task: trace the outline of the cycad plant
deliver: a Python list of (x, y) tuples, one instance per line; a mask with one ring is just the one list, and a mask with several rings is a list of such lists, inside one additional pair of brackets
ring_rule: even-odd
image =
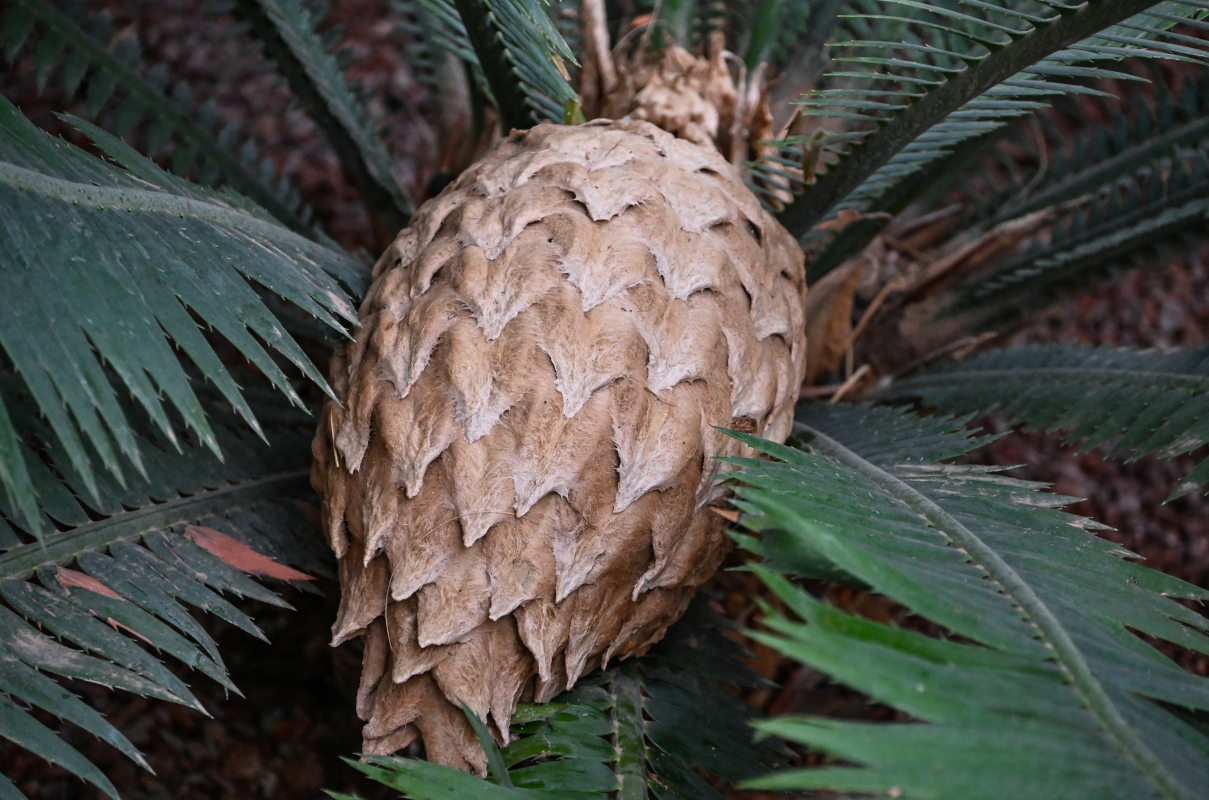
[[(188, 605), (260, 634), (231, 596), (283, 602), (254, 579), (339, 575), (343, 594), (334, 637), (365, 642), (356, 711), (366, 722), (363, 773), (410, 796), (573, 798), (718, 797), (735, 785), (794, 795), (960, 798), (1197, 798), (1209, 787), (1209, 684), (1164, 653), (1209, 653), (1202, 589), (1141, 566), (1059, 496), (965, 458), (992, 439), (965, 426), (989, 414), (1121, 457), (1186, 455), (1209, 443), (1209, 348), (1161, 352), (1079, 346), (999, 348), (1002, 332), (1074, 288), (1200, 246), (1209, 207), (1208, 3), (1122, 0), (815, 0), (806, 3), (397, 0), (387, 6), (443, 142), (452, 186), (417, 204), (319, 29), (324, 13), (297, 0), (237, 0), (214, 9), (239, 20), (322, 131), (366, 205), (364, 239), (386, 248), (377, 264), (336, 244), (274, 169), (281, 155), (260, 156), (162, 70), (140, 71), (134, 41), (68, 1), (13, 0), (0, 21), (4, 52), (107, 126), (65, 114), (58, 123), (89, 148), (49, 135), (0, 98), (0, 734), (117, 797), (111, 781), (41, 720), (53, 715), (145, 762), (120, 731), (54, 679), (74, 678), (199, 707), (164, 655), (230, 686), (219, 649)], [(898, 711), (897, 722), (756, 716), (732, 691), (759, 681), (742, 665), (741, 633)], [(691, 596), (724, 557), (730, 541), (762, 611), (743, 631)], [(907, 625), (871, 620), (819, 599), (831, 583), (887, 598)], [(1209, 460), (1202, 460), (1170, 493), (1203, 492)], [(321, 503), (322, 533), (302, 512)], [(0, 773), (0, 798), (23, 797)], [(1078, 125), (1093, 106), (1107, 124)]]

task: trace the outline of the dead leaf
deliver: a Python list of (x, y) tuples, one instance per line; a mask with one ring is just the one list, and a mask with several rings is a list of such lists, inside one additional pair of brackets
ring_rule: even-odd
[(65, 588), (78, 587), (113, 599), (122, 600), (126, 599), (96, 579), (76, 570), (61, 567), (56, 571), (55, 578)]
[(242, 571), (286, 581), (314, 581), (313, 577), (282, 564), (235, 539), (212, 528), (191, 525), (186, 527), (185, 536), (193, 542), (217, 557), (225, 563)]
[(737, 523), (740, 515), (738, 511), (734, 509), (710, 506), (710, 511), (732, 523)]
[(856, 259), (847, 262), (831, 272), (811, 287), (806, 296), (805, 313), (807, 335), (806, 384), (811, 385), (820, 377), (837, 369), (844, 356), (850, 340), (853, 300), (861, 275), (860, 264)]
[(814, 231), (833, 231), (837, 233), (852, 224), (867, 219), (892, 219), (893, 215), (887, 212), (877, 212), (865, 213), (850, 209), (842, 209), (834, 217), (815, 226)]
[[(65, 588), (80, 588), (112, 599), (125, 601), (127, 599), (96, 579), (84, 573), (60, 566), (55, 573), (56, 580)], [(116, 630), (125, 631), (148, 644), (154, 644), (151, 640), (128, 626), (121, 623), (110, 617), (105, 617), (104, 622)], [(89, 613), (99, 617), (101, 615), (94, 609), (88, 608)]]

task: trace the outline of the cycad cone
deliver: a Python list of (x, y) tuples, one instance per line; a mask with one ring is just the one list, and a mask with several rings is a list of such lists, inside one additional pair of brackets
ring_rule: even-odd
[(433, 761), (482, 770), (483, 753), (456, 702), (463, 701), (504, 740), (518, 699), (546, 700), (611, 659), (643, 652), (682, 614), (694, 590), (716, 570), (724, 554), (723, 520), (706, 507), (721, 498), (719, 456), (741, 455), (744, 448), (712, 426), (743, 429), (780, 441), (787, 435), (804, 368), (804, 257), (790, 234), (765, 212), (731, 165), (714, 151), (639, 121), (599, 121), (576, 127), (545, 125), (511, 135), (421, 210), (377, 263), (356, 339), (334, 362), (331, 382), (344, 405), (328, 404), (315, 443), (314, 485), (322, 496), (326, 534), (339, 559), (343, 595), (333, 642), (365, 635), (364, 663), (357, 703), (368, 753), (393, 753), (421, 736)]

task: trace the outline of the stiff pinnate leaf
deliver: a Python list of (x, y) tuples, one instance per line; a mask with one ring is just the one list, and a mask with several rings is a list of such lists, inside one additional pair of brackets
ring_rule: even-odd
[[(268, 406), (258, 400), (255, 410), (276, 422), (265, 427), (274, 447), (255, 438), (230, 411), (213, 422), (216, 440), (229, 459), (225, 465), (197, 441), (187, 441), (178, 453), (145, 419), (135, 424), (152, 480), (130, 482), (126, 489), (104, 484), (104, 504), (89, 515), (79, 501), (84, 485), (59, 450), (32, 452), (48, 437), (26, 398), (15, 405), (17, 424), (28, 433), (26, 460), (34, 465), (37, 510), (59, 529), (36, 540), (21, 531), (23, 519), (11, 504), (0, 503), (0, 524), (11, 539), (0, 551), (0, 689), (0, 735), (60, 765), (115, 797), (113, 785), (82, 755), (30, 714), (40, 708), (103, 739), (142, 767), (149, 768), (139, 751), (111, 724), (52, 678), (78, 679), (204, 710), (187, 685), (162, 663), (170, 656), (236, 693), (211, 634), (194, 619), (190, 608), (208, 612), (263, 640), (259, 627), (224, 595), (250, 597), (284, 607), (284, 601), (230, 564), (231, 545), (213, 555), (193, 541), (212, 547), (221, 533), (200, 533), (193, 523), (223, 528), (263, 555), (257, 560), (236, 562), (295, 578), (306, 576), (268, 557), (281, 554), (280, 536), (295, 540), (287, 560), (310, 569), (325, 569), (314, 548), (298, 547), (296, 531), (307, 528), (293, 502), (309, 493), (306, 468), (310, 418), (295, 411), (290, 424), (284, 398), (272, 393)], [(124, 409), (136, 421), (142, 416), (137, 409)]]
[[(918, 397), (927, 405), (948, 413), (995, 413), (1033, 430), (1067, 430), (1068, 439), (1088, 448), (1103, 447), (1111, 457), (1153, 454), (1169, 459), (1209, 444), (1209, 346), (1167, 353), (1075, 345), (1062, 345), (1004, 349), (936, 366), (892, 383), (882, 394), (888, 398)], [(1209, 459), (1201, 462), (1174, 493), (1183, 494), (1209, 479)]]
[[(1016, 126), (1004, 138), (1039, 162), (1037, 168), (1025, 171), (1012, 181), (1001, 177), (1015, 165), (1009, 165), (994, 178), (974, 182), (969, 203), (976, 209), (967, 218), (993, 225), (1031, 212), (1112, 191), (1124, 179), (1145, 175), (1162, 175), (1173, 162), (1182, 162), (1189, 151), (1204, 150), (1209, 143), (1209, 69), (1204, 68), (1171, 86), (1156, 69), (1149, 82), (1120, 97), (1081, 96), (1060, 105), (1060, 110), (1068, 116), (1106, 120), (1103, 124), (1073, 131), (1053, 127), (1053, 121), (1041, 116), (1038, 121), (1047, 134), (1038, 142), (1035, 126)], [(1007, 158), (1008, 146), (995, 150), (996, 158)]]
[(808, 407), (801, 412), (797, 432), (807, 451), (742, 437), (778, 462), (745, 461), (738, 490), (743, 524), (760, 535), (745, 541), (759, 553), (768, 545), (776, 569), (793, 571), (800, 552), (828, 563), (973, 644), (942, 642), (851, 617), (812, 600), (769, 568), (760, 574), (805, 624), (771, 612), (763, 641), (912, 715), (925, 724), (874, 725), (803, 718), (768, 722), (766, 729), (830, 752), (855, 764), (769, 776), (760, 785), (944, 797), (1195, 798), (1209, 779), (1209, 738), (1167, 707), (1209, 710), (1209, 681), (1185, 673), (1130, 631), (1209, 653), (1208, 620), (1172, 599), (1206, 599), (1207, 592), (1124, 559), (1129, 553), (1090, 534), (1091, 522), (1057, 511), (1069, 499), (1036, 492), (1037, 487), (981, 468), (940, 464), (976, 446), (947, 419), (921, 419), (885, 407)]
[(908, 2), (904, 0), (878, 0), (877, 12), (858, 15), (877, 22), (889, 21), (892, 34), (886, 34), (884, 25), (870, 26), (871, 32), (882, 31), (883, 39), (868, 35), (834, 45), (849, 50), (836, 58), (846, 68), (830, 74), (831, 83), (802, 99), (804, 113), (844, 122), (843, 130), (822, 137), (830, 166), (781, 215), (784, 225), (803, 238), (817, 222), (839, 209), (866, 210), (911, 175), (949, 154), (959, 143), (1000, 128), (1007, 120), (1042, 109), (1047, 99), (1059, 94), (1099, 92), (1071, 79), (1122, 77), (1120, 73), (1102, 65), (1125, 56), (1203, 60), (1206, 52), (1202, 42), (1185, 43), (1168, 29), (1179, 20), (1199, 20), (1205, 12), (1199, 3), (1155, 3), (1150, 0), (1093, 0), (1078, 9), (1056, 0), (1038, 0), (1029, 11), (992, 3)]
[[(122, 138), (144, 125), (140, 142), (144, 155), (162, 156), (171, 148), (173, 173), (195, 177), (201, 184), (227, 186), (253, 200), (289, 228), (301, 230), (310, 211), (302, 206), (297, 190), (276, 174), (276, 167), (258, 151), (246, 132), (231, 122), (220, 129), (212, 105), (195, 106), (191, 90), (185, 82), (171, 83), (164, 67), (140, 70), (140, 46), (133, 26), (116, 33), (110, 12), (85, 10), (79, 0), (19, 0), (11, 5), (0, 25), (7, 36), (3, 53), (11, 63), (23, 49), (33, 52), (40, 91), (52, 76), (68, 96), (85, 95), (88, 116), (94, 117), (104, 108), (112, 109), (110, 132)], [(244, 144), (237, 150), (233, 144), (243, 138)]]
[(389, 232), (396, 231), (406, 225), (414, 209), (412, 200), (394, 174), (391, 157), (369, 123), (362, 105), (348, 86), (340, 64), (316, 29), (317, 21), (314, 7), (297, 0), (235, 0), (235, 6), (248, 23), (291, 87), (294, 96), (325, 134), (340, 159), (347, 175), (363, 194), (368, 212)]
[(440, 11), (447, 17), (451, 6), (456, 8), (468, 43), (475, 53), (484, 81), (490, 89), (505, 130), (512, 127), (525, 128), (543, 120), (563, 122), (577, 101), (577, 95), (568, 82), (564, 61), (575, 63), (574, 56), (548, 16), (545, 0), (421, 0), (425, 5)]
[[(123, 480), (130, 466), (146, 475), (143, 451), (120, 404), (116, 383), (124, 387), (171, 442), (177, 435), (168, 415), (175, 412), (204, 445), (218, 453), (217, 442), (174, 346), (213, 383), (249, 425), (257, 425), (247, 401), (192, 315), (229, 341), (289, 398), (302, 402), (269, 350), (282, 354), (318, 385), (327, 386), (318, 371), (260, 297), (250, 281), (276, 293), (334, 329), (341, 330), (356, 317), (345, 288), (362, 282), (362, 266), (349, 256), (289, 231), (237, 196), (214, 194), (163, 172), (114, 137), (84, 122), (75, 123), (125, 171), (38, 131), (5, 100), (0, 100), (0, 240), (7, 264), (0, 272), (0, 345), (39, 407), (93, 502), (101, 503), (100, 483), (107, 474)], [(35, 466), (10, 457), (12, 432), (0, 433), (5, 472), (20, 478)]]
[(1049, 237), (1035, 239), (1027, 249), (996, 262), (954, 286), (952, 309), (959, 312), (972, 307), (991, 309), (998, 319), (1033, 309), (1071, 285), (1085, 284), (1087, 280), (1108, 277), (1153, 255), (1197, 249), (1209, 211), (1209, 144), (1200, 149), (1180, 152), (1154, 162), (1134, 175), (1118, 176), (1096, 194), (1052, 211)]

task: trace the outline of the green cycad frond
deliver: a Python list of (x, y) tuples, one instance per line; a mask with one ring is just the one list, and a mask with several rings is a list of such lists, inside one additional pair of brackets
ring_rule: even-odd
[[(23, 524), (10, 504), (0, 503), (0, 633), (6, 645), (0, 655), (0, 735), (71, 771), (115, 798), (117, 793), (107, 779), (74, 748), (31, 716), (28, 709), (40, 708), (107, 741), (146, 769), (142, 756), (112, 725), (48, 676), (75, 678), (204, 710), (186, 685), (162, 663), (168, 655), (235, 691), (212, 638), (187, 609), (187, 605), (215, 615), (263, 640), (257, 625), (222, 596), (228, 593), (284, 606), (284, 602), (240, 571), (264, 569), (275, 577), (306, 577), (264, 559), (248, 561), (216, 528), (231, 531), (261, 553), (289, 552), (289, 561), (322, 571), (325, 562), (312, 547), (298, 547), (296, 531), (306, 525), (293, 502), (309, 493), (307, 465), (311, 424), (307, 415), (287, 410), (280, 395), (270, 394), (269, 406), (257, 403), (258, 414), (278, 420), (267, 426), (272, 447), (253, 436), (233, 413), (212, 423), (216, 440), (229, 459), (224, 463), (195, 441), (175, 450), (147, 425), (137, 426), (150, 479), (132, 483), (125, 491), (106, 485), (102, 505), (86, 511), (78, 498), (83, 487), (69, 463), (57, 460), (54, 449), (31, 461), (42, 510), (59, 521), (58, 531), (34, 541), (13, 532)], [(31, 440), (47, 439), (33, 409), (19, 406), (18, 420)], [(154, 646), (156, 654), (142, 648), (136, 639)]]
[[(1087, 129), (1045, 131), (1044, 140), (1039, 142), (1034, 130), (1026, 137), (1022, 128), (1012, 131), (1007, 140), (1040, 162), (1037, 168), (1021, 170), (1004, 151), (993, 154), (1006, 163), (995, 175), (1007, 175), (1007, 179), (976, 181), (962, 192), (972, 207), (966, 218), (973, 224), (992, 226), (1011, 218), (1097, 194), (1119, 182), (1124, 177), (1142, 173), (1161, 174), (1183, 149), (1204, 149), (1209, 143), (1209, 71), (1203, 69), (1174, 86), (1160, 80), (1118, 99), (1087, 97), (1061, 105), (1062, 116), (1105, 120)], [(1052, 122), (1043, 116), (1038, 121), (1043, 129), (1053, 128)], [(1044, 154), (1034, 152), (1044, 147)]]
[[(910, 358), (924, 356), (962, 336), (1010, 324), (1065, 293), (1139, 264), (1168, 261), (1204, 242), (1204, 218), (1209, 208), (1209, 136), (1206, 73), (1202, 68), (1173, 90), (1161, 85), (1117, 99), (1079, 97), (1050, 114), (1016, 124), (994, 136), (966, 142), (940, 168), (915, 173), (878, 201), (873, 210), (897, 213), (910, 201), (918, 218), (923, 208), (967, 208), (953, 219), (950, 244), (931, 253), (939, 261), (977, 250), (976, 240), (988, 246), (988, 255), (963, 262), (959, 269), (925, 273), (896, 312), (915, 302), (927, 303), (929, 323), (912, 330), (924, 335)], [(847, 226), (813, 259), (809, 270), (816, 277), (852, 255), (888, 224), (887, 215), (871, 215)], [(863, 345), (863, 353), (884, 355), (892, 344), (881, 331)], [(1104, 123), (1070, 132), (1062, 120), (1103, 119)], [(1049, 127), (1055, 128), (1039, 144), (1037, 133)], [(997, 247), (996, 241), (1013, 241), (1012, 247)], [(955, 176), (963, 183), (959, 189), (949, 185)], [(898, 219), (910, 225), (909, 214)]]
[(725, 35), (726, 48), (731, 52), (741, 54), (746, 68), (752, 70), (765, 63), (778, 74), (786, 76), (798, 86), (813, 73), (807, 64), (821, 62), (822, 45), (834, 27), (837, 9), (848, 0), (824, 0), (820, 2), (804, 3), (787, 0), (760, 0), (748, 3), (723, 0), (643, 0), (634, 11), (649, 12), (653, 17), (648, 25), (656, 42), (665, 35), (673, 42), (688, 50), (703, 50), (711, 33), (719, 32)]
[(1209, 147), (1160, 155), (1134, 175), (1118, 175), (1096, 196), (1055, 213), (1047, 239), (1035, 238), (1026, 252), (1001, 260), (956, 285), (954, 307), (993, 310), (1002, 318), (1025, 311), (1051, 299), (1055, 290), (1086, 279), (1107, 276), (1115, 269), (1131, 266), (1138, 256), (1185, 248), (1202, 238), (1209, 213)]
[[(545, 0), (418, 0), (447, 23), (453, 52), (474, 51), (481, 81), (489, 88), (505, 131), (513, 127), (526, 128), (542, 120), (561, 122), (566, 120), (577, 101), (577, 95), (568, 82), (564, 62), (576, 63), (575, 58), (548, 15)], [(454, 25), (452, 11), (458, 15), (461, 25)]]
[(849, 122), (842, 131), (824, 136), (823, 145), (837, 159), (781, 216), (788, 229), (804, 237), (815, 223), (841, 208), (863, 210), (910, 175), (948, 154), (957, 144), (1002, 126), (1008, 119), (1035, 111), (1055, 94), (1099, 91), (1071, 81), (1076, 78), (1120, 77), (1101, 63), (1127, 56), (1170, 58), (1204, 58), (1205, 46), (1192, 46), (1167, 31), (1173, 20), (1198, 19), (1206, 12), (1202, 3), (1155, 3), (1151, 0), (1099, 0), (1076, 7), (1050, 0), (1038, 0), (1027, 8), (1006, 8), (992, 2), (965, 3), (879, 0), (881, 8), (904, 8), (913, 13), (873, 15), (902, 26), (899, 40), (856, 39), (836, 46), (853, 48), (851, 54), (836, 58), (851, 69), (830, 74), (836, 88), (821, 88), (801, 100), (806, 113)]
[(260, 155), (250, 140), (237, 150), (234, 145), (245, 136), (240, 127), (229, 123), (219, 131), (212, 103), (194, 110), (191, 91), (183, 81), (169, 86), (168, 74), (160, 68), (144, 73), (138, 69), (138, 43), (133, 33), (125, 34), (112, 45), (113, 32), (109, 14), (86, 14), (73, 2), (50, 2), (46, 0), (17, 0), (0, 21), (6, 58), (12, 63), (24, 46), (33, 53), (37, 84), (40, 90), (57, 70), (64, 93), (70, 97), (82, 89), (92, 116), (117, 96), (110, 132), (122, 138), (143, 123), (146, 127), (143, 137), (146, 155), (157, 156), (167, 144), (173, 145), (172, 171), (180, 176), (196, 173), (199, 183), (228, 186), (253, 200), (295, 231), (303, 228), (306, 215), (296, 189), (276, 179), (274, 164)]
[(748, 14), (750, 27), (744, 47), (744, 62), (750, 70), (766, 61), (776, 72), (785, 74), (796, 82), (813, 82), (816, 70), (813, 65), (821, 67), (823, 43), (829, 38), (838, 20), (838, 11), (845, 0), (828, 0), (807, 4), (792, 2), (788, 0), (762, 0), (753, 14)]
[(756, 686), (760, 680), (742, 664), (743, 650), (723, 634), (730, 626), (698, 600), (661, 643), (640, 659), (630, 660), (584, 679), (572, 690), (543, 705), (521, 704), (513, 718), (512, 742), (500, 750), (485, 733), (479, 738), (488, 750), (489, 762), (507, 766), (486, 780), (420, 760), (373, 757), (365, 764), (350, 763), (373, 779), (404, 792), (406, 797), (451, 796), (485, 798), (604, 800), (611, 797), (671, 800), (721, 800), (723, 796), (693, 770), (701, 769), (732, 782), (749, 778), (769, 769), (782, 753), (770, 742), (751, 744), (746, 722), (753, 710), (720, 686)]
[[(0, 97), (0, 243), (8, 261), (0, 274), (0, 346), (51, 428), (93, 501), (99, 502), (101, 471), (121, 477), (125, 462), (146, 475), (139, 441), (119, 405), (111, 374), (134, 397), (164, 435), (176, 437), (166, 409), (172, 407), (203, 444), (218, 453), (218, 445), (173, 345), (186, 356), (250, 425), (257, 426), (252, 410), (192, 315), (230, 342), (287, 396), (302, 402), (265, 345), (288, 359), (320, 387), (327, 384), (248, 281), (277, 294), (338, 331), (355, 319), (354, 308), (337, 279), (357, 288), (364, 279), (363, 266), (346, 255), (295, 234), (235, 195), (217, 195), (169, 175), (110, 135), (84, 122), (75, 123), (125, 171), (40, 132)], [(14, 455), (15, 434), (5, 413), (0, 415), (0, 454), (12, 485), (22, 485), (28, 465)], [(34, 514), (26, 514), (32, 530), (39, 530)], [(28, 513), (30, 498), (18, 498)]]
[(655, 42), (661, 46), (664, 35), (672, 42), (686, 49), (693, 50), (703, 49), (711, 33), (721, 32), (727, 35), (728, 47), (736, 51), (740, 50), (742, 43), (749, 35), (748, 27), (755, 23), (752, 18), (762, 15), (779, 16), (777, 0), (766, 0), (754, 12), (748, 5), (733, 4), (716, 0), (649, 0), (641, 5), (651, 13), (650, 30), (654, 32)]
[[(1063, 344), (999, 350), (932, 368), (890, 384), (882, 396), (893, 398), (915, 397), (946, 413), (995, 413), (1030, 429), (1067, 431), (1068, 439), (1085, 447), (1102, 447), (1110, 457), (1155, 454), (1168, 459), (1189, 452), (1209, 443), (1209, 347), (1166, 353)], [(1209, 458), (1193, 469), (1176, 492), (1182, 494), (1209, 480)]]
[[(515, 127), (526, 128), (540, 121), (564, 122), (577, 101), (577, 94), (569, 84), (567, 70), (577, 62), (555, 20), (551, 19), (542, 0), (396, 0), (394, 4), (417, 31), (466, 63), (480, 89), (500, 113), (504, 129)], [(464, 21), (472, 20), (469, 31)], [(430, 87), (440, 92), (441, 86)]]
[(347, 175), (363, 194), (370, 216), (381, 221), (389, 237), (405, 226), (414, 210), (413, 202), (393, 173), (391, 158), (382, 141), (368, 123), (362, 106), (349, 89), (339, 63), (315, 28), (317, 21), (302, 0), (234, 0), (235, 7), (249, 23), (291, 88), (293, 94), (324, 133), (335, 150)]
[(442, 83), (445, 79), (441, 73), (440, 63), (445, 54), (452, 54), (466, 63), (481, 81), (481, 72), (455, 8), (440, 0), (391, 0), (390, 6), (399, 16), (398, 31), (410, 40), (408, 48), (408, 62), (417, 82), (425, 88), (435, 103), (439, 104), (447, 87)]
[(761, 785), (806, 787), (907, 796), (1005, 798), (1196, 798), (1209, 780), (1209, 738), (1172, 709), (1209, 710), (1209, 680), (1187, 674), (1130, 631), (1209, 653), (1208, 620), (1173, 599), (1206, 599), (1209, 593), (1121, 558), (1130, 554), (1088, 532), (1094, 523), (1057, 511), (1069, 499), (1037, 492), (1034, 485), (996, 475), (984, 468), (940, 464), (976, 445), (946, 419), (919, 419), (892, 409), (857, 406), (808, 406), (800, 411), (796, 430), (808, 452), (741, 437), (779, 462), (745, 460), (738, 488), (742, 524), (760, 535), (748, 543), (772, 557), (772, 566), (793, 571), (798, 559), (823, 560), (974, 645), (938, 641), (852, 617), (812, 601), (770, 570), (761, 573), (806, 625), (772, 613), (766, 621), (779, 634), (760, 639), (916, 717), (921, 723), (877, 726), (807, 718), (777, 720), (760, 726), (830, 752), (855, 764), (769, 776)]
[[(573, 54), (584, 52), (584, 35), (583, 4), (582, 0), (561, 0), (550, 5), (549, 13), (554, 26), (569, 52)], [(572, 62), (566, 65), (573, 76), (578, 65)]]

